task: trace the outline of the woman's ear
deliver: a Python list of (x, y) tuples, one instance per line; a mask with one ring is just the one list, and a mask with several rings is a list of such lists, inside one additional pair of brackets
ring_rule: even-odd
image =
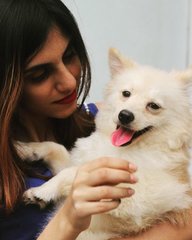
[(131, 60), (127, 59), (123, 56), (121, 54), (118, 50), (114, 48), (110, 48), (109, 51), (109, 65), (112, 77), (113, 76), (119, 73), (121, 73), (124, 69), (128, 69), (133, 67), (136, 66), (136, 63)]

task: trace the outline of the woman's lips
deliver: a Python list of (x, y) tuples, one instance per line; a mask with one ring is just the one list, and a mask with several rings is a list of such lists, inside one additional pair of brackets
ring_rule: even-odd
[(76, 90), (74, 91), (69, 95), (58, 101), (56, 101), (53, 103), (60, 104), (69, 104), (73, 102), (77, 99), (77, 95)]

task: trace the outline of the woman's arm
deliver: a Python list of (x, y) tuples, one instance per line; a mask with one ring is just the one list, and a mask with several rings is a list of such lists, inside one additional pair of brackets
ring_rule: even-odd
[(190, 217), (189, 221), (185, 227), (182, 227), (174, 226), (168, 223), (163, 223), (155, 226), (149, 230), (139, 235), (134, 237), (130, 237), (118, 239), (116, 238), (111, 240), (192, 240), (192, 211), (190, 211)]
[(37, 240), (70, 240), (75, 240), (81, 231), (74, 229), (72, 225), (71, 225), (67, 216), (65, 212), (66, 212), (66, 207), (62, 206), (57, 212), (54, 216), (49, 222), (43, 231), (40, 235)]
[[(94, 161), (92, 161), (80, 167), (78, 171), (72, 186), (72, 189), (63, 206), (57, 211), (55, 215), (50, 221), (38, 238), (38, 240), (75, 240), (80, 233), (89, 227), (92, 215), (105, 212), (117, 208), (120, 202), (119, 199), (126, 197), (129, 197), (134, 193), (132, 189), (119, 187), (116, 184), (123, 183), (135, 183), (137, 180), (133, 174), (137, 168), (132, 164), (130, 164), (126, 161), (121, 159), (107, 158), (101, 158)], [(100, 201), (103, 199), (113, 199), (110, 201)]]

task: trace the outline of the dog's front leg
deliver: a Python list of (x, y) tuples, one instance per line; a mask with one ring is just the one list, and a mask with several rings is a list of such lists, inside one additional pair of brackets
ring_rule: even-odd
[(64, 146), (57, 143), (48, 141), (42, 142), (27, 142), (29, 143), (17, 141), (16, 140), (15, 145), (16, 149), (21, 159), (28, 161), (36, 161), (42, 159), (43, 159), (45, 163), (47, 163), (51, 170), (54, 175), (61, 171), (64, 167), (65, 168), (70, 161), (70, 156), (68, 152)]
[(70, 167), (64, 169), (55, 176), (41, 186), (28, 189), (23, 195), (24, 201), (27, 204), (37, 204), (42, 208), (46, 206), (49, 202), (56, 202), (61, 199), (68, 195), (69, 192), (71, 188), (73, 180), (74, 180), (78, 167)]

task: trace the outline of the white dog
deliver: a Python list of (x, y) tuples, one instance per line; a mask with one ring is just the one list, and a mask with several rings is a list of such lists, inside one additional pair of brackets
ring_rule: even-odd
[[(109, 60), (112, 78), (107, 85), (103, 105), (96, 117), (96, 130), (90, 137), (79, 139), (76, 143), (76, 147), (69, 153), (60, 145), (50, 142), (22, 144), (18, 146), (18, 151), (26, 157), (43, 158), (57, 175), (40, 187), (30, 189), (25, 193), (25, 197), (28, 201), (43, 204), (51, 200), (55, 201), (68, 194), (78, 165), (99, 157), (108, 156), (125, 159), (136, 164), (138, 168), (137, 174), (139, 181), (130, 187), (135, 190), (135, 194), (129, 198), (123, 198), (118, 208), (104, 214), (94, 215), (89, 229), (80, 234), (77, 240), (105, 240), (113, 237), (137, 233), (160, 221), (168, 220), (172, 223), (183, 224), (187, 218), (187, 211), (192, 205), (192, 194), (188, 170), (189, 162), (189, 148), (192, 131), (192, 115), (189, 101), (188, 90), (192, 81), (192, 70), (190, 69), (180, 72), (173, 71), (168, 73), (146, 66), (142, 66), (124, 58), (116, 50), (111, 49), (109, 53)], [(59, 171), (70, 162), (73, 167), (65, 168)]]

